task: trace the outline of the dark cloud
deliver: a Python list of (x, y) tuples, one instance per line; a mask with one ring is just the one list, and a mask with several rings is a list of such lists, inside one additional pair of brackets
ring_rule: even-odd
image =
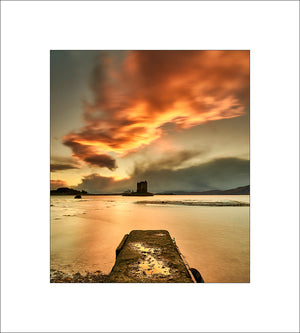
[(198, 165), (178, 170), (166, 169), (162, 165), (160, 169), (158, 165), (153, 169), (153, 165), (149, 165), (149, 168), (142, 168), (136, 167), (133, 172), (130, 179), (116, 181), (113, 177), (103, 177), (98, 174), (94, 174), (84, 177), (78, 187), (80, 189), (84, 189), (92, 193), (99, 193), (122, 192), (128, 189), (136, 189), (136, 182), (143, 180), (147, 180), (149, 185), (149, 191), (155, 192), (172, 191), (202, 191), (214, 189), (224, 190), (249, 184), (249, 172), (250, 174), (249, 160), (245, 160), (234, 158), (222, 158)]
[(74, 169), (78, 169), (78, 167), (70, 164), (56, 164), (52, 163), (50, 166), (50, 171), (53, 172), (65, 170)]
[[(91, 151), (109, 152), (126, 153), (132, 150), (148, 144), (161, 137), (165, 131), (185, 129), (213, 120), (226, 119), (241, 116), (248, 110), (249, 102), (249, 51), (131, 51), (124, 54), (121, 62), (118, 57), (101, 55), (92, 73), (91, 84), (93, 99), (85, 104), (84, 118), (87, 124), (77, 132), (72, 132), (65, 136), (64, 143), (72, 149), (75, 156), (85, 161), (86, 156), (94, 155)], [(114, 168), (110, 160), (108, 168)]]
[(158, 169), (154, 170), (150, 169), (144, 170), (136, 169), (132, 177), (138, 179), (146, 179), (150, 185), (150, 190), (157, 192), (164, 191), (202, 191), (214, 189), (223, 190), (249, 184), (249, 160), (245, 160), (234, 158), (221, 158), (202, 164), (183, 169), (175, 170)]
[(104, 167), (108, 168), (110, 170), (115, 170), (117, 167), (115, 159), (108, 155), (104, 154), (99, 154), (95, 153), (95, 149), (93, 146), (85, 145), (73, 141), (71, 137), (69, 140), (64, 141), (64, 144), (72, 149), (73, 153), (73, 156), (79, 158), (87, 163), (92, 166), (97, 166), (101, 168)]
[(117, 187), (118, 191), (119, 191), (123, 192), (126, 188), (126, 184), (124, 189), (124, 186), (123, 188), (121, 182), (115, 181), (113, 177), (104, 177), (99, 174), (95, 173), (93, 174), (86, 176), (84, 176), (81, 182), (76, 188), (77, 189), (82, 190), (86, 190), (90, 193), (108, 193), (113, 192)]
[(100, 167), (106, 167), (111, 170), (117, 169), (116, 168), (116, 163), (114, 159), (111, 156), (103, 154), (98, 154), (100, 155), (93, 155), (83, 158), (85, 159), (83, 160), (92, 165), (96, 165)]

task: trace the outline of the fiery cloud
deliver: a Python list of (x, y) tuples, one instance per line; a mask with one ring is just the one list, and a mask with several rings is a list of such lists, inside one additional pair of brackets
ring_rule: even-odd
[(144, 145), (148, 145), (163, 135), (167, 124), (172, 124), (175, 130), (186, 129), (210, 121), (238, 117), (245, 113), (249, 104), (249, 51), (132, 51), (125, 53), (124, 58), (100, 56), (92, 74), (91, 87), (93, 94), (93, 101), (85, 103), (84, 117), (86, 125), (78, 131), (67, 134), (64, 138), (64, 144), (71, 148), (74, 156), (91, 165), (95, 165), (113, 170), (117, 167), (115, 159), (111, 157), (109, 153), (118, 153), (123, 155)]

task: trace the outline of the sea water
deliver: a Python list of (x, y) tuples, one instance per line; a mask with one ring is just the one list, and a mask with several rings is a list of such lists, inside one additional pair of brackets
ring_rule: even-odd
[(110, 273), (115, 261), (115, 250), (125, 234), (133, 230), (160, 229), (169, 231), (191, 268), (196, 268), (201, 274), (206, 282), (250, 282), (250, 241), (249, 206), (239, 206), (238, 203), (249, 203), (249, 196), (239, 195), (214, 196), (192, 195), (158, 195), (149, 197), (107, 196), (82, 196), (82, 199), (76, 199), (72, 196), (51, 196), (50, 233), (51, 242), (50, 251), (50, 265), (52, 269), (61, 270), (68, 273), (77, 272), (83, 273), (100, 270), (106, 274)]

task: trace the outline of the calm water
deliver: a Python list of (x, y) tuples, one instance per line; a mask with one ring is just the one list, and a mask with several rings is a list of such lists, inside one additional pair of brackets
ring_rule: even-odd
[(205, 201), (218, 202), (231, 200), (249, 203), (249, 196), (187, 196), (174, 195), (170, 196), (138, 197), (106, 196), (87, 196), (76, 200), (71, 196), (51, 196), (51, 268), (71, 272), (80, 272), (101, 270), (105, 273), (109, 273), (115, 261), (115, 250), (124, 235), (134, 229), (164, 229), (169, 231), (187, 260), (190, 266), (198, 269), (206, 282), (249, 282), (250, 271), (249, 238), (249, 207), (231, 207), (197, 206), (158, 204), (137, 204), (136, 201), (190, 201), (194, 202)]

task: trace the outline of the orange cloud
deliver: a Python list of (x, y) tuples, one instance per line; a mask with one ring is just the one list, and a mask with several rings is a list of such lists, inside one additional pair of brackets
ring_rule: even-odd
[(91, 87), (93, 94), (93, 101), (85, 103), (84, 117), (86, 125), (77, 132), (70, 133), (64, 137), (64, 143), (72, 149), (74, 156), (90, 164), (106, 167), (112, 170), (116, 168), (115, 160), (107, 154), (111, 152), (125, 154), (132, 150), (148, 144), (161, 137), (164, 131), (164, 125), (172, 123), (175, 129), (186, 129), (210, 121), (237, 117), (242, 115), (246, 112), (249, 105), (249, 51), (132, 51), (127, 53), (124, 59), (105, 58), (101, 59), (94, 69), (91, 82)]
[(62, 187), (66, 187), (67, 185), (67, 183), (63, 180), (50, 180), (50, 189), (52, 190), (56, 190), (58, 188)]

